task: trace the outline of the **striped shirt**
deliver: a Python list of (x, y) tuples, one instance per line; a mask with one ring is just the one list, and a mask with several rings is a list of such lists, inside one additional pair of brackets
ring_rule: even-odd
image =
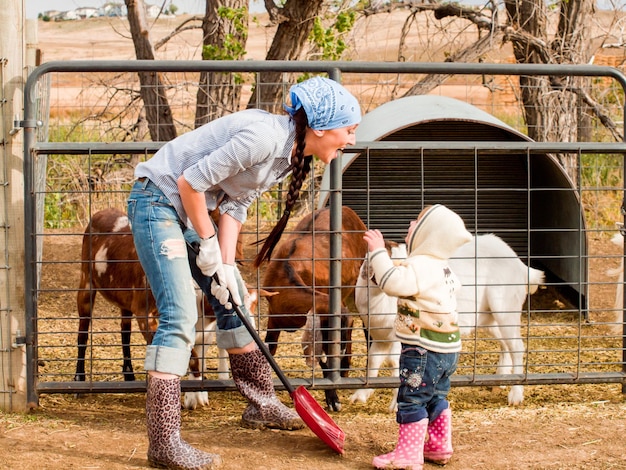
[(242, 224), (246, 221), (248, 207), (264, 192), (285, 178), (290, 171), (291, 155), (295, 139), (295, 126), (289, 115), (276, 115), (254, 108), (225, 116), (210, 122), (167, 143), (149, 160), (138, 165), (135, 171), (135, 178), (147, 177), (159, 187), (172, 203), (182, 222), (189, 225), (177, 185), (178, 179), (182, 174), (194, 190), (205, 193), (207, 209), (212, 210), (219, 206), (221, 213), (227, 213)]

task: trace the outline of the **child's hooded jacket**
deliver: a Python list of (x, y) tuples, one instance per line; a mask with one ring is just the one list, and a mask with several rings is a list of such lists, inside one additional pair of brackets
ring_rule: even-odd
[(379, 286), (386, 294), (398, 297), (398, 312), (395, 324), (396, 336), (403, 343), (416, 345), (432, 351), (445, 353), (461, 351), (461, 341), (459, 332), (456, 296), (461, 286), (459, 280), (449, 267), (448, 260), (457, 249), (473, 238), (458, 215), (443, 205), (434, 205), (423, 210), (413, 231), (407, 240), (407, 250), (409, 254), (406, 260), (396, 267), (384, 248), (370, 252), (369, 261)]

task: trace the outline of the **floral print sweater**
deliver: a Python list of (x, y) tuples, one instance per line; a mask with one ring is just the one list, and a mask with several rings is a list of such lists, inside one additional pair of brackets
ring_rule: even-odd
[(396, 337), (403, 343), (420, 346), (432, 351), (446, 353), (461, 351), (461, 343), (456, 306), (456, 296), (461, 286), (457, 277), (451, 270), (447, 261), (458, 248), (473, 239), (459, 216), (443, 205), (434, 205), (426, 208), (421, 214), (412, 232), (406, 236), (408, 256), (400, 265), (395, 265), (384, 248), (369, 252), (369, 261), (379, 286), (385, 293), (398, 297), (398, 311), (395, 323)]

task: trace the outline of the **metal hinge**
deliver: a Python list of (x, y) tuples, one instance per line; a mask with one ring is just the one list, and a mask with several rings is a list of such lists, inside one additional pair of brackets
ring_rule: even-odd
[(16, 115), (13, 122), (13, 128), (9, 132), (10, 135), (14, 135), (18, 133), (21, 129), (26, 128), (35, 128), (40, 127), (44, 124), (41, 120), (20, 120)]

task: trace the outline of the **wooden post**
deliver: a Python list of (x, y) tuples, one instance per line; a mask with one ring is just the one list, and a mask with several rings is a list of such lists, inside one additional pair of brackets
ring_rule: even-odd
[[(0, 108), (1, 112), (0, 133), (0, 409), (7, 411), (23, 411), (32, 406), (27, 403), (26, 352), (25, 338), (24, 237), (23, 133), (18, 123), (23, 117), (23, 91), (28, 65), (26, 56), (33, 56), (27, 52), (24, 3), (11, 0), (0, 0)], [(33, 40), (36, 36), (36, 30), (27, 35)], [(29, 21), (29, 25), (36, 27), (36, 22)]]

